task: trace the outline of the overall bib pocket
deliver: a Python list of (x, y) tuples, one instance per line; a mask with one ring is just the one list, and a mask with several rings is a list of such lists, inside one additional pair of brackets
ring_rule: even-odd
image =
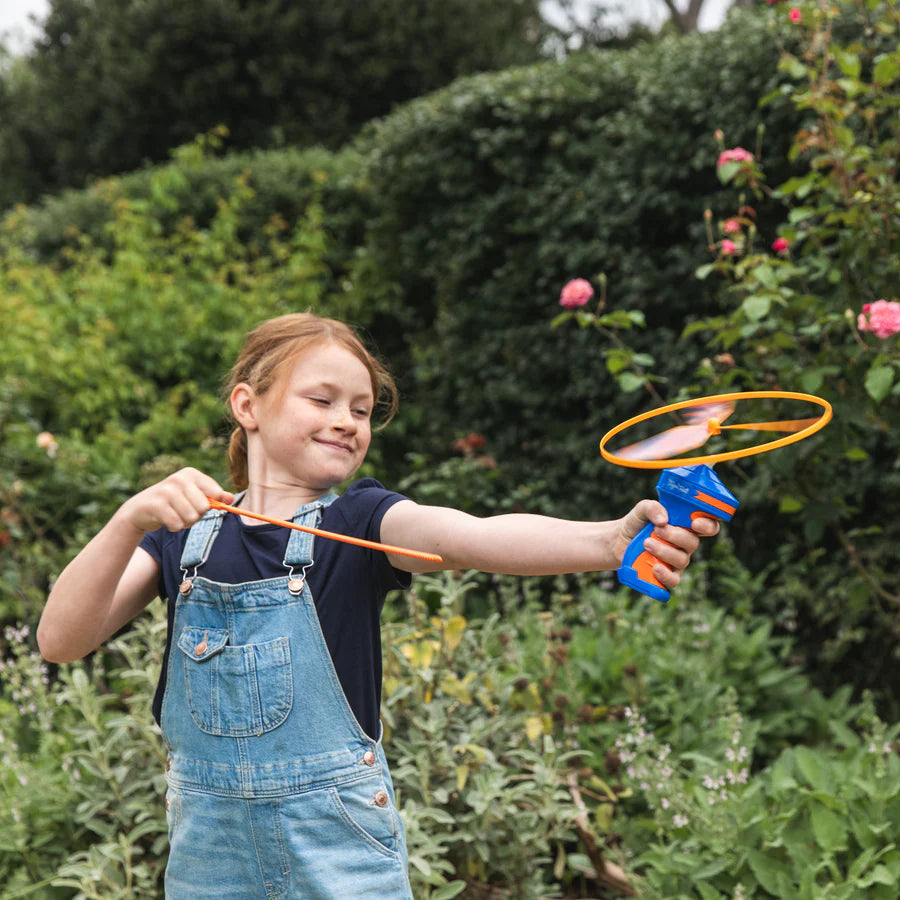
[(293, 683), (289, 639), (283, 637), (260, 643), (241, 645), (229, 644), (230, 635), (227, 629), (185, 626), (177, 642), (181, 654), (188, 704), (193, 722), (204, 732), (215, 735), (237, 737), (263, 734), (281, 725), (288, 718), (293, 702)]

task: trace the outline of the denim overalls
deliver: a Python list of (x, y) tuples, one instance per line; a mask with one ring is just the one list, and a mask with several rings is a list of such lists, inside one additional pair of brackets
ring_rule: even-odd
[[(232, 900), (392, 898), (411, 900), (405, 838), (381, 742), (369, 738), (359, 725), (346, 700), (322, 634), (312, 595), (304, 581), (312, 561), (313, 535), (291, 530), (283, 577), (233, 585), (216, 583), (197, 574), (207, 559), (225, 513), (212, 510), (190, 530), (180, 563), (185, 576), (176, 605), (161, 720), (168, 749), (166, 806), (171, 851), (164, 881), (168, 900)], [(317, 527), (324, 508), (337, 497), (331, 494), (301, 508), (293, 517), (298, 524)]]

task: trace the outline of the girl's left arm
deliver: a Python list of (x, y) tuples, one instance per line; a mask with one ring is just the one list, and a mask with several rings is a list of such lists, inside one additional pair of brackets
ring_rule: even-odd
[(621, 519), (596, 522), (573, 521), (529, 514), (513, 514), (479, 518), (451, 508), (418, 505), (409, 499), (391, 506), (382, 520), (381, 539), (384, 543), (440, 554), (444, 564), (434, 564), (400, 556), (391, 556), (390, 561), (397, 569), (420, 572), (448, 569), (476, 569), (480, 571), (518, 575), (543, 575), (615, 569), (620, 565), (628, 544), (650, 520), (656, 527), (644, 547), (661, 561), (653, 572), (668, 589), (676, 587), (702, 535), (715, 535), (720, 527), (714, 519), (697, 518), (690, 530), (668, 525), (666, 509), (657, 501), (643, 500)]

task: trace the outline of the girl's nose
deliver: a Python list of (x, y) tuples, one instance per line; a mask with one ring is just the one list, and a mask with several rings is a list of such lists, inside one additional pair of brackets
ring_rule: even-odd
[(352, 432), (356, 431), (356, 421), (349, 406), (336, 404), (333, 409), (332, 426), (340, 430)]

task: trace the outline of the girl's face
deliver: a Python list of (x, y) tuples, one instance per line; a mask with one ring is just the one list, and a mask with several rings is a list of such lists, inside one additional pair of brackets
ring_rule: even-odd
[(303, 487), (324, 491), (352, 476), (363, 462), (371, 440), (371, 418), (374, 400), (369, 372), (358, 358), (338, 344), (326, 343), (310, 347), (266, 394), (252, 399), (254, 428), (248, 429), (251, 481), (255, 476), (268, 486)]

